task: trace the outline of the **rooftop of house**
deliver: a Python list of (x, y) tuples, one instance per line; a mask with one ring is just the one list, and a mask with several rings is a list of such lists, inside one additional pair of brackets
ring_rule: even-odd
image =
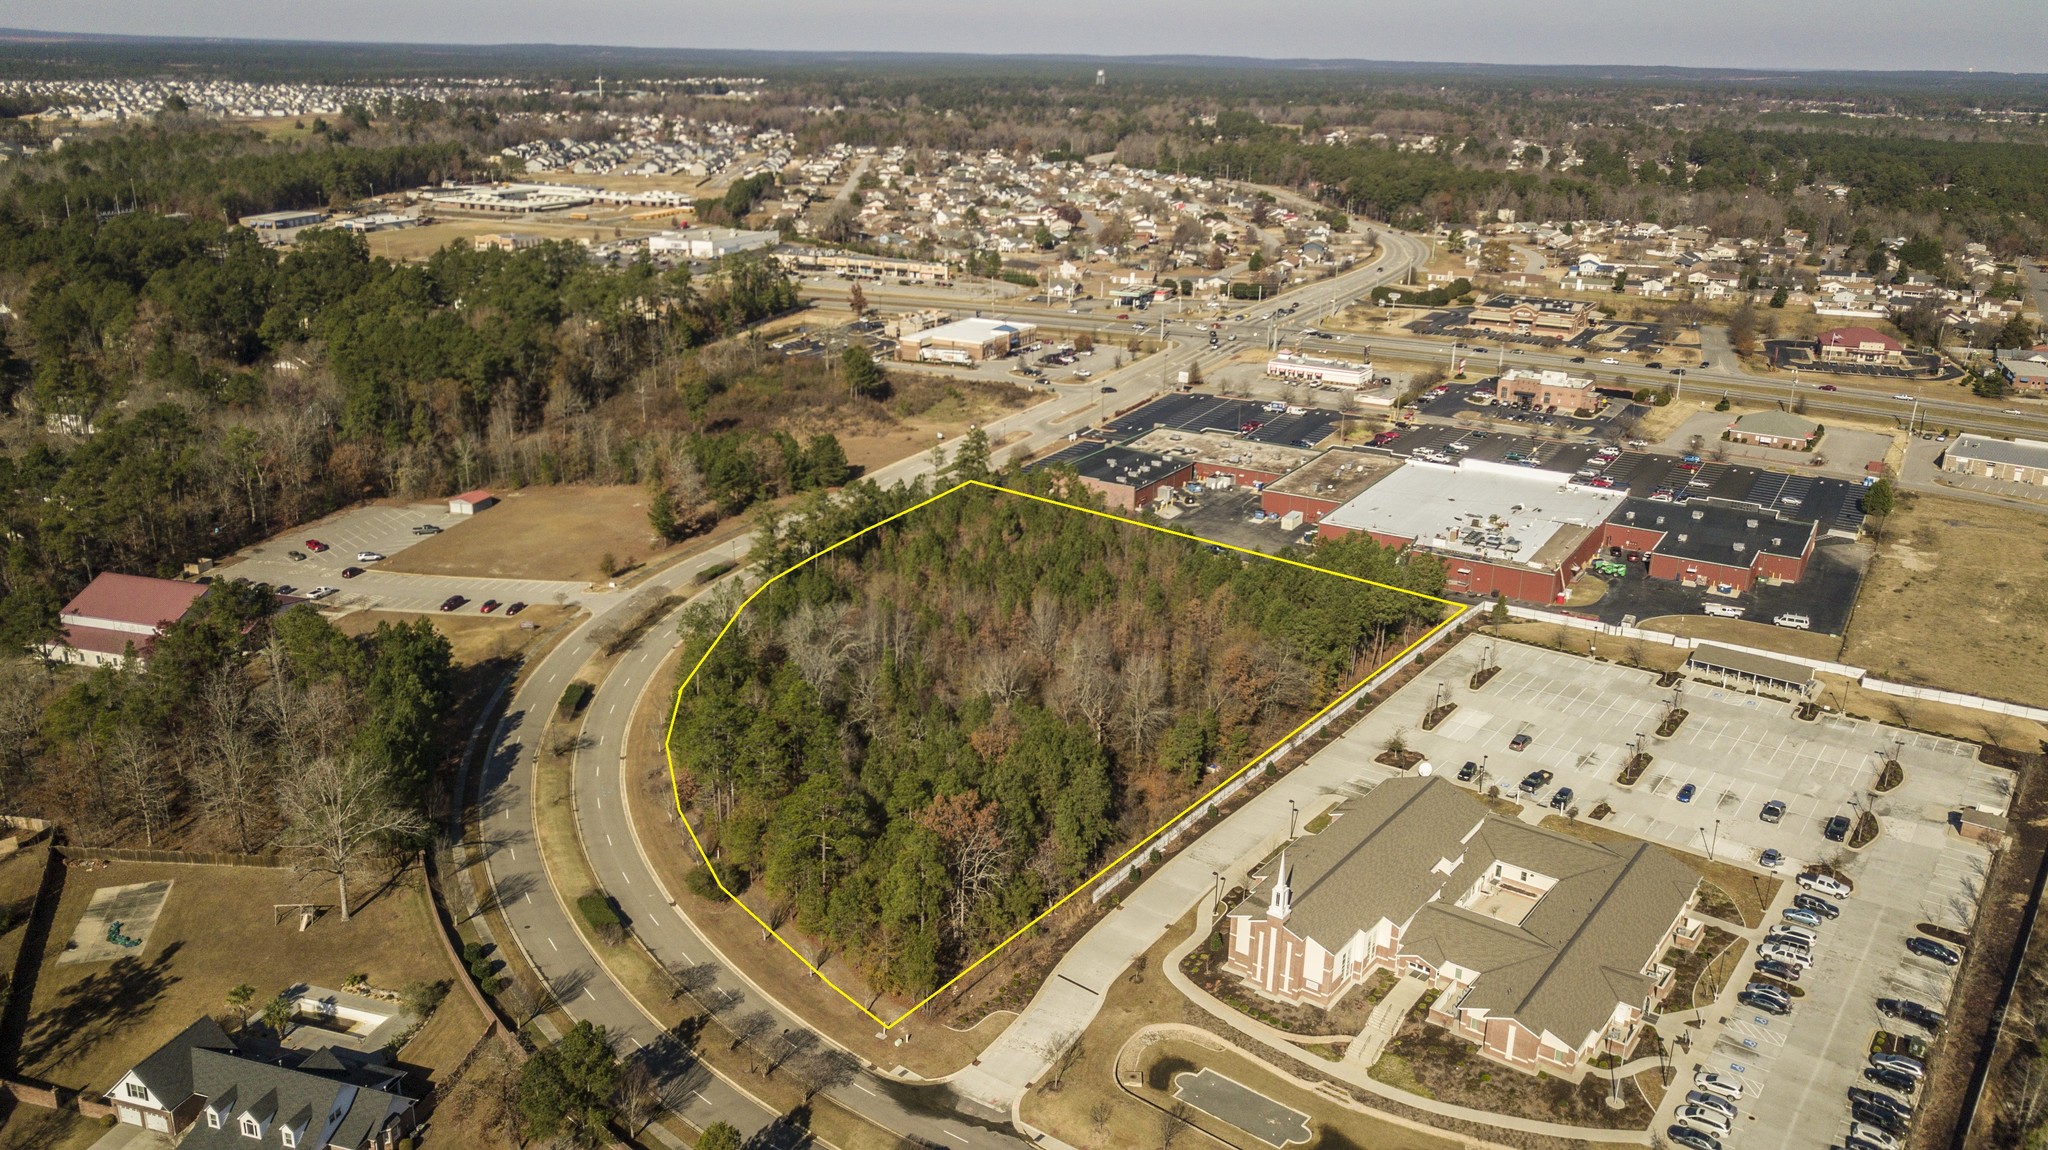
[[(1392, 779), (1338, 808), (1339, 818), (1287, 855), (1292, 911), (1285, 923), (1291, 931), (1333, 950), (1384, 920), (1403, 927), (1402, 951), (1440, 968), (1452, 964), (1477, 976), (1454, 1008), (1513, 1018), (1532, 1031), (1551, 1034), (1576, 1047), (1611, 1017), (1617, 1002), (1641, 1005), (1655, 984), (1644, 972), (1659, 959), (1662, 938), (1689, 904), (1699, 882), (1695, 871), (1651, 843), (1599, 845), (1494, 815), (1473, 796), (1441, 776)], [(1511, 913), (1488, 913), (1487, 901), (1470, 897), (1483, 879), (1497, 877), (1545, 887), (1532, 904), (1514, 906)]]

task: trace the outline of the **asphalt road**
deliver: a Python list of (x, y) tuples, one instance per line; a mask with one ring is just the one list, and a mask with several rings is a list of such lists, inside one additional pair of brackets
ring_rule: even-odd
[[(489, 875), (520, 947), (571, 1016), (603, 1024), (623, 1049), (641, 1051), (676, 1084), (683, 1116), (697, 1126), (721, 1118), (751, 1134), (773, 1124), (776, 1114), (681, 1053), (595, 959), (573, 926), (569, 901), (582, 891), (558, 892), (544, 871), (534, 839), (533, 777), (547, 714), (592, 652), (591, 631), (630, 609), (622, 600), (597, 605), (593, 617), (557, 645), (517, 690), (493, 733), (478, 798)], [(713, 961), (712, 950), (668, 898), (636, 844), (622, 804), (631, 766), (622, 760), (626, 731), (644, 695), (659, 703), (670, 687), (655, 671), (671, 646), (667, 621), (613, 668), (585, 710), (582, 745), (574, 759), (577, 814), (587, 854), (606, 888), (633, 922), (634, 930), (662, 960), (680, 968)], [(1098, 383), (1117, 387), (1119, 405), (1130, 406), (1170, 386), (1181, 367), (1225, 361), (1232, 349), (1208, 350), (1205, 338), (1190, 338), (1084, 388), (1064, 388), (1055, 399), (992, 423), (986, 429), (994, 442), (1022, 431), (1025, 447), (1043, 447), (1090, 423), (1101, 404), (1075, 405), (1080, 395), (1101, 396)], [(827, 1094), (837, 1102), (895, 1131), (951, 1147), (1014, 1147), (1022, 1140), (999, 1121), (943, 1110), (897, 1083), (865, 1072)], [(1428, 252), (1421, 241), (1391, 234), (1379, 260), (1293, 294), (1306, 309), (1339, 304), (1401, 274)], [(692, 588), (694, 574), (750, 545), (746, 537), (672, 567), (651, 582), (654, 587)], [(768, 1009), (778, 1028), (798, 1025), (734, 971), (719, 964), (717, 987), (748, 1000), (739, 1010)], [(931, 471), (931, 459), (923, 452), (870, 476), (886, 485)]]

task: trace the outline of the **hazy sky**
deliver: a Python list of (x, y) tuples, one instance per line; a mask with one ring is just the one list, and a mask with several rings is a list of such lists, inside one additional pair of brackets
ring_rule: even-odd
[(2048, 73), (2048, 0), (1343, 0), (634, 0), (41, 0), (0, 0), (0, 26), (110, 33), (415, 42), (609, 44), (661, 47), (1139, 54), (1163, 53), (1506, 63), (1647, 64), (1722, 67), (1981, 70)]

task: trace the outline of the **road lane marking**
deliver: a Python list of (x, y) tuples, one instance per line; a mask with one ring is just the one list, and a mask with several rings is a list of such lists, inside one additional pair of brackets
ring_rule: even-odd
[(558, 953), (560, 948), (553, 938), (549, 937), (548, 941), (550, 942), (551, 947)]
[(584, 987), (586, 995), (593, 1001), (597, 1001), (594, 994), (588, 986)]
[(850, 1083), (857, 1089), (874, 1097), (879, 1097), (879, 1094), (869, 1089), (857, 1081)]

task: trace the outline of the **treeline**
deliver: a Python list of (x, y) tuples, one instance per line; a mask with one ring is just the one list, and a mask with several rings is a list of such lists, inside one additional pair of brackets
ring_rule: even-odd
[[(915, 996), (932, 990), (1221, 776), (1256, 753), (1408, 632), (1437, 619), (1436, 603), (1279, 563), (1252, 559), (1012, 494), (969, 487), (825, 555), (766, 588), (696, 673), (681, 700), (670, 749), (698, 833), (717, 848), (727, 885), (755, 884), (749, 902), (825, 938), (879, 987)], [(755, 561), (770, 572), (926, 498), (923, 485), (884, 491), (867, 482), (764, 522)], [(1318, 565), (1430, 593), (1442, 589), (1441, 568), (1400, 558), (1361, 535), (1318, 548)], [(726, 620), (718, 608), (694, 609), (683, 624), (688, 669)], [(1055, 474), (1009, 480), (1033, 492), (1087, 500), (1079, 484)], [(981, 475), (985, 460), (970, 443), (948, 474)]]
[[(314, 231), (283, 256), (219, 219), (138, 211), (106, 216), (83, 209), (132, 171), (162, 175), (133, 194), (173, 198), (205, 185), (254, 207), (304, 201), (315, 183), (305, 165), (346, 174), (360, 162), (390, 176), (398, 152), (276, 150), (228, 133), (139, 133), (88, 146), (69, 177), (24, 176), (0, 191), (0, 297), (14, 314), (0, 323), (0, 407), (18, 417), (0, 425), (0, 642), (17, 646), (50, 633), (58, 604), (101, 570), (162, 575), (367, 496), (427, 496), (482, 483), (643, 482), (664, 489), (685, 512), (707, 504), (729, 513), (766, 498), (843, 480), (844, 453), (814, 437), (796, 451), (767, 432), (796, 408), (769, 404), (736, 416), (731, 409), (786, 385), (800, 392), (836, 389), (828, 366), (804, 366), (718, 341), (796, 304), (794, 285), (769, 263), (740, 256), (699, 278), (642, 263), (616, 270), (589, 265), (575, 245), (552, 244), (512, 254), (453, 245), (418, 266), (371, 258), (361, 238), (338, 231)], [(79, 209), (67, 215), (47, 207), (66, 198)]]
[[(10, 659), (0, 670), (0, 789), (12, 810), (29, 810), (64, 824), (73, 841), (256, 852), (291, 845), (313, 846), (305, 834), (334, 798), (358, 804), (358, 815), (402, 814), (386, 827), (406, 827), (426, 808), (429, 785), (443, 754), (445, 721), (454, 693), (450, 645), (425, 621), (381, 625), (370, 636), (345, 636), (308, 605), (275, 615), (273, 595), (239, 580), (220, 580), (157, 640), (146, 673), (139, 664), (109, 665), (62, 680), (38, 663)], [(320, 793), (338, 774), (352, 780), (353, 794)]]

